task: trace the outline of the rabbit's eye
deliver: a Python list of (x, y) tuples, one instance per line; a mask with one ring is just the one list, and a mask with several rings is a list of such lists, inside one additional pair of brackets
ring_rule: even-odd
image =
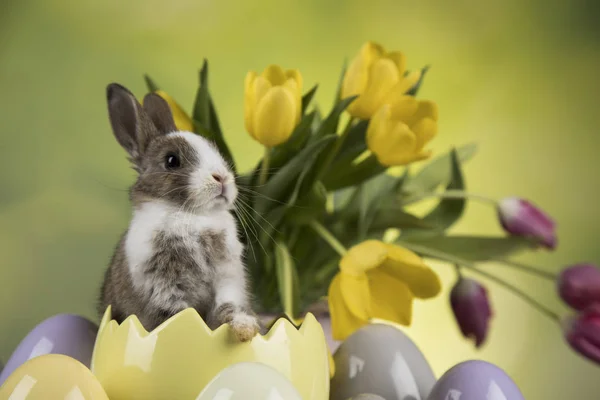
[(172, 153), (168, 153), (165, 158), (165, 167), (168, 169), (175, 169), (180, 167), (180, 160), (178, 156), (176, 154)]

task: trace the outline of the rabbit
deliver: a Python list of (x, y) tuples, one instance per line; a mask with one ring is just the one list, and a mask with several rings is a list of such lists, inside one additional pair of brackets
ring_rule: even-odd
[(197, 134), (177, 130), (169, 106), (161, 97), (152, 93), (145, 96), (142, 106), (128, 89), (113, 82), (106, 89), (109, 117), (114, 136), (127, 153), (133, 168), (137, 173), (137, 179), (128, 193), (133, 207), (133, 215), (128, 228), (121, 237), (104, 277), (98, 307), (100, 316), (111, 305), (113, 318), (120, 322), (134, 313), (147, 331), (151, 331), (173, 315), (186, 308), (194, 308), (212, 330), (228, 322), (239, 341), (250, 341), (260, 330), (258, 318), (251, 309), (246, 270), (243, 261), (244, 247), (238, 237), (236, 221), (231, 213), (238, 192), (232, 172), (214, 144)]

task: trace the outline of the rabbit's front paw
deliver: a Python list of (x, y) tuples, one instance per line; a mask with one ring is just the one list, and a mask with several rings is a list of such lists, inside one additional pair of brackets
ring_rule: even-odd
[(230, 324), (234, 333), (236, 337), (239, 341), (244, 342), (251, 340), (259, 331), (260, 327), (257, 318), (248, 314), (244, 313), (235, 313), (230, 323)]

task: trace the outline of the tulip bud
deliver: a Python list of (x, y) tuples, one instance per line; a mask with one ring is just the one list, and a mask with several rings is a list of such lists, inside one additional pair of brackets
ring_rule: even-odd
[(577, 310), (581, 311), (594, 303), (600, 303), (600, 269), (594, 265), (590, 264), (579, 264), (567, 268), (562, 271), (557, 282), (559, 295), (568, 305)]
[(521, 236), (532, 237), (540, 241), (542, 245), (549, 249), (554, 249), (557, 244), (557, 240), (555, 232), (555, 224), (553, 220), (541, 210), (531, 203), (523, 199), (511, 197), (500, 200), (498, 207), (499, 218), (502, 225), (506, 231), (512, 235)]
[(582, 313), (575, 317), (571, 316), (564, 319), (562, 322), (564, 337), (571, 347), (575, 351), (588, 359), (600, 364), (600, 303), (596, 303), (585, 309)]
[(487, 294), (487, 289), (474, 280), (465, 278), (460, 278), (453, 288), (450, 295), (450, 301), (453, 312), (460, 329), (464, 337), (475, 339), (475, 346), (478, 348), (483, 344), (487, 336), (489, 321), (492, 316), (492, 313)]
[(270, 65), (259, 75), (252, 71), (247, 74), (245, 85), (245, 94), (244, 109), (246, 130), (257, 141), (267, 147), (272, 147), (283, 143), (288, 140), (295, 127), (300, 122), (302, 107), (302, 78), (298, 70), (290, 70), (284, 71), (280, 66)]

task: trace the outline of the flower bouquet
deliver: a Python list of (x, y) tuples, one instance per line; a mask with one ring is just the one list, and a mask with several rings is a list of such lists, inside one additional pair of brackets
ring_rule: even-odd
[[(258, 311), (270, 314), (284, 313), (293, 320), (325, 303), (331, 317), (332, 339), (341, 340), (376, 318), (407, 326), (411, 324), (413, 299), (432, 299), (441, 291), (439, 277), (425, 264), (423, 257), (443, 261), (456, 269), (457, 277), (450, 300), (459, 328), (479, 346), (484, 344), (492, 311), (485, 287), (474, 279), (461, 276), (464, 269), (502, 285), (554, 320), (563, 322), (569, 343), (583, 355), (600, 361), (599, 350), (588, 351), (586, 333), (594, 303), (600, 300), (600, 271), (593, 265), (573, 265), (558, 277), (545, 270), (513, 261), (509, 257), (522, 251), (553, 250), (557, 245), (554, 221), (531, 202), (513, 196), (496, 200), (468, 192), (462, 166), (476, 154), (477, 144), (467, 144), (435, 157), (426, 147), (438, 132), (438, 107), (434, 101), (417, 98), (430, 66), (407, 70), (405, 54), (397, 51), (388, 52), (378, 43), (367, 42), (342, 72), (332, 108), (325, 113), (312, 102), (318, 85), (305, 92), (301, 72), (270, 65), (261, 73), (247, 72), (244, 90), (244, 124), (251, 137), (264, 146), (264, 155), (250, 171), (237, 171), (240, 194), (236, 213), (246, 241), (248, 264)], [(232, 166), (236, 165), (219, 124), (219, 118), (208, 88), (208, 62), (200, 70), (199, 86), (192, 114), (187, 114), (179, 104), (146, 75), (148, 89), (161, 95), (171, 106), (178, 129), (193, 131), (214, 141)], [(560, 296), (581, 315), (562, 319), (551, 310), (479, 265), (491, 261), (504, 264), (558, 284)], [(462, 218), (468, 200), (486, 202), (507, 234), (503, 236), (450, 235), (446, 232)], [(410, 209), (424, 199), (440, 200), (424, 215), (418, 215)]]
[[(249, 171), (239, 171), (225, 137), (209, 90), (208, 62), (202, 66), (195, 102), (189, 114), (150, 77), (145, 77), (148, 89), (168, 101), (178, 129), (211, 139), (235, 172), (239, 193), (235, 211), (247, 251), (246, 262), (251, 279), (256, 311), (268, 318), (284, 315), (273, 323), (268, 334), (236, 347), (226, 343), (225, 326), (212, 332), (192, 309), (183, 311), (152, 332), (146, 332), (133, 315), (119, 325), (107, 313), (99, 328), (79, 317), (56, 316), (39, 325), (18, 347), (0, 377), (0, 395), (26, 393), (18, 398), (41, 399), (50, 392), (70, 398), (147, 398), (173, 395), (188, 396), (203, 389), (198, 399), (230, 398), (401, 399), (434, 400), (496, 398), (522, 399), (519, 389), (505, 373), (489, 363), (470, 361), (458, 364), (437, 380), (422, 353), (398, 327), (411, 325), (413, 300), (433, 299), (441, 292), (441, 281), (425, 260), (436, 259), (456, 269), (456, 281), (449, 297), (459, 330), (479, 348), (485, 342), (493, 312), (484, 285), (462, 273), (463, 269), (502, 285), (563, 327), (566, 340), (576, 352), (600, 364), (600, 270), (592, 264), (569, 265), (557, 277), (546, 270), (513, 261), (510, 257), (521, 251), (553, 250), (557, 245), (554, 221), (531, 202), (513, 196), (497, 200), (467, 192), (462, 166), (476, 154), (476, 144), (467, 144), (436, 156), (426, 147), (439, 131), (437, 103), (417, 97), (430, 68), (407, 69), (404, 53), (386, 51), (381, 45), (368, 41), (342, 72), (334, 102), (326, 113), (312, 103), (317, 85), (306, 92), (301, 72), (270, 65), (260, 74), (249, 72), (245, 79), (244, 116), (246, 131), (264, 147), (264, 154)], [(558, 294), (577, 314), (564, 318), (479, 265), (490, 261), (505, 264), (556, 284)], [(460, 220), (469, 200), (485, 202), (506, 232), (506, 236), (450, 235), (447, 230)], [(411, 209), (425, 199), (437, 199), (437, 204), (422, 216)], [(323, 327), (335, 359), (328, 366), (323, 335), (318, 326)], [(207, 354), (219, 361), (210, 367), (193, 364)]]

